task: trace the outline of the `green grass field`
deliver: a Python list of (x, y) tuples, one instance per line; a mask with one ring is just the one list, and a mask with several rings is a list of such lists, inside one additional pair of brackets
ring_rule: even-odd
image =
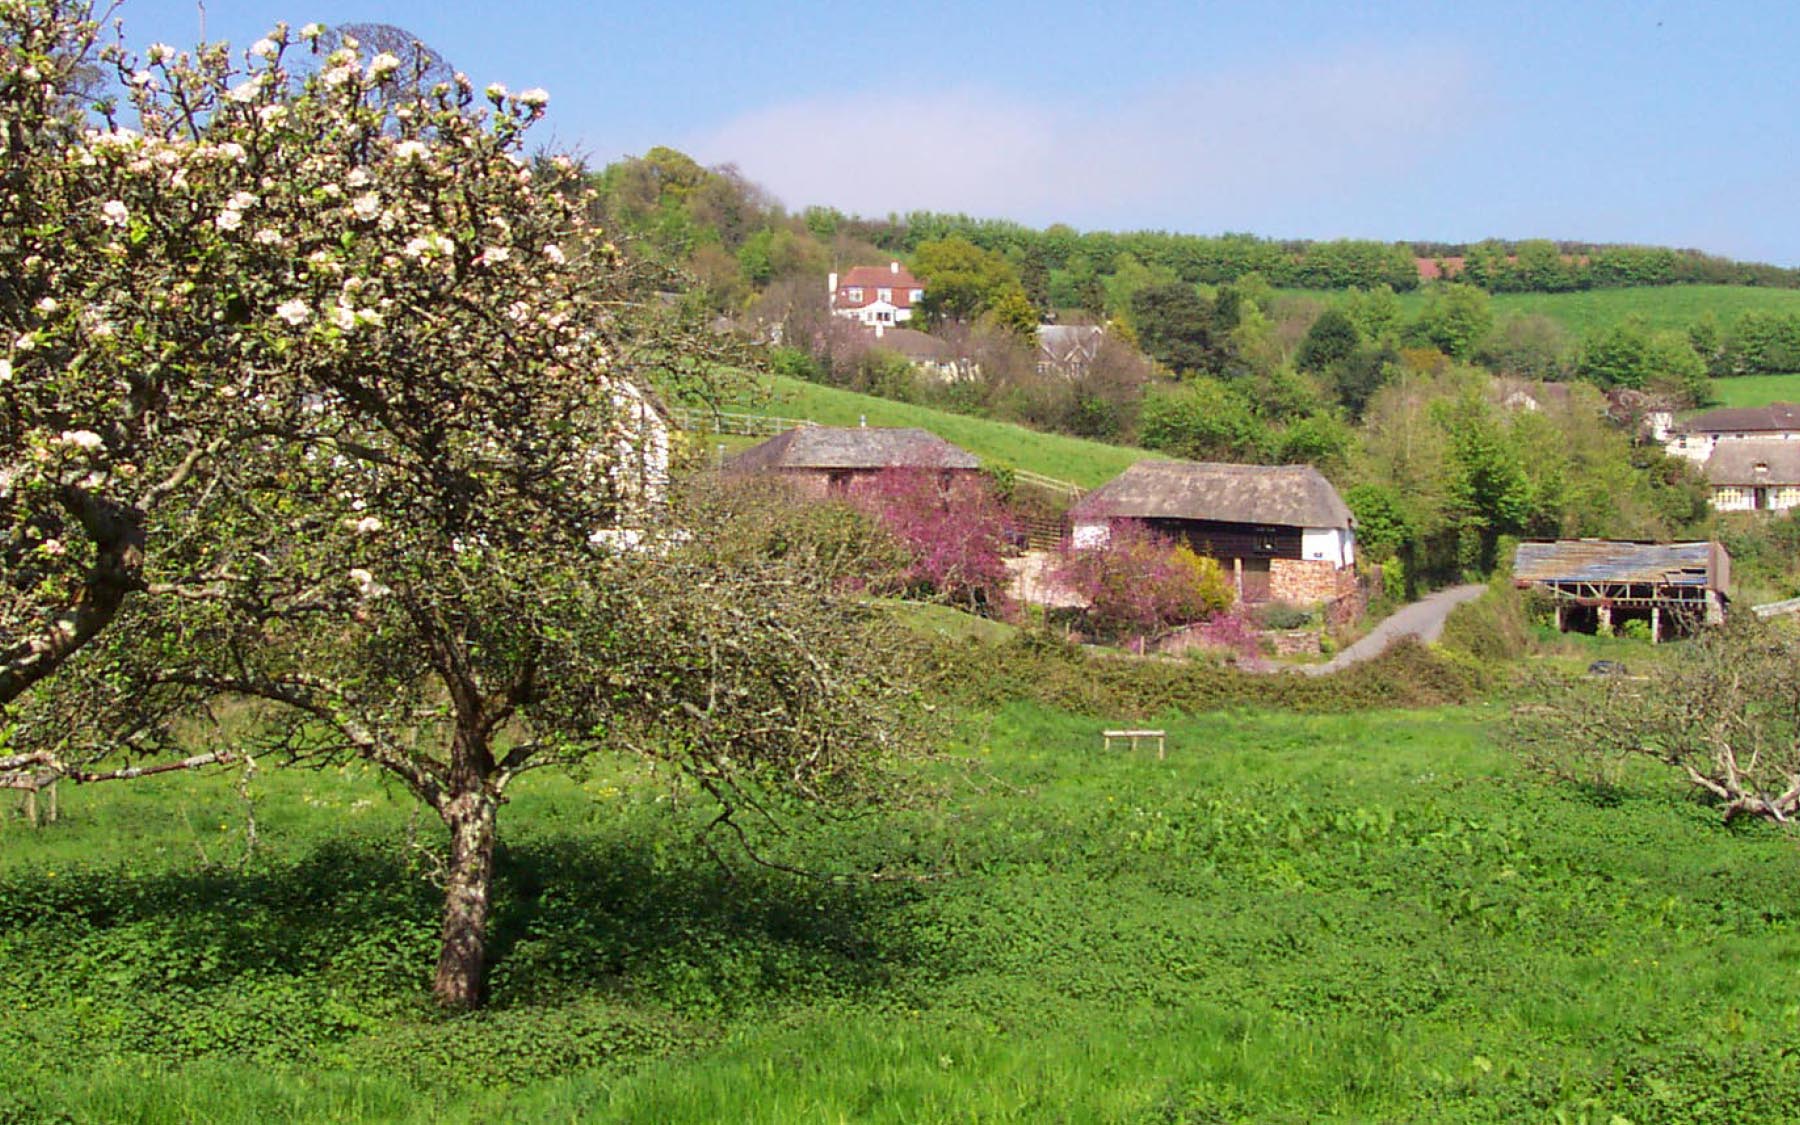
[(1728, 407), (1750, 407), (1767, 405), (1778, 402), (1800, 403), (1800, 374), (1775, 375), (1720, 378), (1711, 381), (1711, 386), (1718, 405)]
[(408, 846), (408, 803), (364, 774), (263, 774), (251, 784), (261, 846), (244, 862), (244, 805), (227, 777), (68, 789), (63, 822), (34, 832), (15, 817), (0, 825), (0, 1121), (899, 1122), (1547, 1121), (1716, 1122), (1783, 1119), (1800, 1057), (1792, 979), (1800, 954), (1793, 840), (1762, 825), (1732, 830), (1658, 778), (1594, 793), (1528, 777), (1487, 742), (1495, 708), (1309, 717), (1252, 712), (1166, 717), (1170, 758), (1098, 750), (1101, 722), (1017, 705), (964, 718), (948, 757), (920, 774), (942, 796), (876, 818), (798, 824), (771, 844), (774, 858), (826, 870), (928, 873), (924, 881), (824, 883), (706, 857), (690, 838), (700, 813), (632, 765), (610, 762), (579, 781), (533, 774), (504, 811), (492, 1007), (477, 1016), (442, 1018), (422, 1003), (436, 933), (430, 854)]
[[(1558, 321), (1577, 337), (1631, 315), (1639, 316), (1653, 327), (1685, 329), (1710, 310), (1725, 328), (1746, 310), (1800, 313), (1800, 290), (1710, 285), (1677, 285), (1672, 286), (1600, 289), (1556, 294), (1506, 293), (1493, 295), (1492, 304), (1497, 316), (1539, 313)], [(1400, 295), (1407, 316), (1416, 315), (1427, 299), (1426, 293), (1416, 291)], [(1325, 301), (1342, 300), (1344, 292), (1283, 290)]]
[(826, 425), (855, 426), (865, 419), (869, 426), (922, 427), (982, 458), (984, 462), (1024, 469), (1091, 488), (1108, 481), (1138, 460), (1163, 456), (1150, 451), (1031, 430), (1014, 424), (982, 419), (879, 398), (778, 376), (770, 378), (771, 395), (754, 408), (760, 413), (806, 419)]

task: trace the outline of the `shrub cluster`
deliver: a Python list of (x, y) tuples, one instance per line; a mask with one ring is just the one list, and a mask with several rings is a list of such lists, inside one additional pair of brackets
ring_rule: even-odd
[(1218, 560), (1197, 555), (1192, 549), (1155, 533), (1137, 520), (1116, 521), (1105, 545), (1078, 548), (1065, 542), (1055, 572), (1057, 582), (1087, 600), (1086, 624), (1100, 638), (1138, 642), (1172, 627), (1206, 619), (1231, 607), (1234, 594)]

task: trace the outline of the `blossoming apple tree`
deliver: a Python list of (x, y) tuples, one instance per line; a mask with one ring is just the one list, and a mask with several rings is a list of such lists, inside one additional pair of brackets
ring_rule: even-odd
[[(112, 750), (168, 751), (180, 743), (171, 730), (222, 693), (257, 701), (262, 722), (237, 748), (310, 763), (359, 758), (395, 775), (443, 820), (450, 838), (436, 996), (456, 1007), (480, 1002), (499, 807), (521, 773), (611, 747), (667, 756), (717, 800), (723, 824), (774, 785), (815, 797), (850, 788), (860, 766), (897, 745), (907, 699), (870, 634), (881, 626), (841, 606), (830, 584), (773, 558), (731, 556), (712, 534), (660, 534), (652, 482), (635, 471), (654, 399), (643, 369), (663, 365), (690, 381), (708, 369), (694, 342), (645, 312), (618, 251), (583, 220), (587, 203), (557, 162), (526, 163), (522, 139), (548, 103), (543, 91), (419, 81), (425, 57), (317, 46), (324, 29), (278, 27), (247, 50), (99, 47), (102, 30), (77, 0), (5, 0), (0, 18), (0, 384), (0, 701), (14, 721), (10, 763), (69, 771)], [(96, 55), (118, 71), (128, 104), (84, 114), (67, 95), (66, 75)], [(595, 532), (625, 525), (656, 551), (598, 548)]]

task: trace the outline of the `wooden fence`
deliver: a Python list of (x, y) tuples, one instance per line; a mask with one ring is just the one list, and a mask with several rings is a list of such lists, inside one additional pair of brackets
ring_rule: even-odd
[(689, 408), (674, 408), (669, 412), (677, 427), (692, 433), (772, 437), (795, 428), (816, 425), (811, 420), (733, 412), (723, 412)]

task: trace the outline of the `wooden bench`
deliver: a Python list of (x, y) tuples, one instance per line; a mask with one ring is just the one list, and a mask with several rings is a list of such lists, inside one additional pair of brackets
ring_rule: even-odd
[(1140, 739), (1147, 740), (1152, 738), (1156, 740), (1159, 761), (1165, 759), (1165, 731), (1161, 729), (1115, 729), (1103, 731), (1103, 749), (1110, 751), (1113, 740), (1129, 740), (1130, 748), (1135, 752)]

